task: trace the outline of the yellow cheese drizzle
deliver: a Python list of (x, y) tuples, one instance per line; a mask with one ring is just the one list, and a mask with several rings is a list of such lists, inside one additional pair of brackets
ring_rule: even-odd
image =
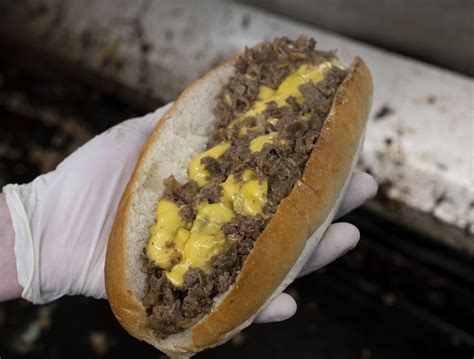
[[(268, 185), (266, 180), (262, 181), (255, 178), (254, 171), (246, 170), (238, 182), (231, 173), (221, 185), (223, 192), (220, 202), (211, 204), (207, 203), (200, 203), (197, 208), (196, 217), (192, 223), (187, 223), (183, 221), (179, 213), (180, 209), (175, 203), (164, 199), (159, 201), (156, 213), (156, 223), (151, 227), (149, 240), (146, 249), (147, 255), (156, 265), (164, 270), (167, 277), (173, 285), (179, 287), (183, 285), (183, 276), (189, 268), (198, 268), (208, 273), (211, 268), (210, 258), (220, 253), (234, 240), (225, 236), (221, 229), (223, 224), (230, 222), (236, 213), (246, 216), (254, 216), (262, 213), (267, 199)], [(324, 62), (317, 67), (302, 65), (293, 73), (284, 79), (280, 86), (275, 90), (265, 86), (260, 86), (258, 98), (249, 111), (237, 117), (229, 125), (230, 127), (248, 117), (257, 115), (263, 112), (270, 101), (275, 101), (279, 107), (285, 105), (287, 97), (294, 96), (299, 103), (303, 102), (303, 97), (298, 88), (302, 84), (311, 81), (317, 83), (323, 79), (327, 71), (333, 64), (339, 66), (339, 64), (330, 62)], [(223, 142), (204, 152), (197, 154), (191, 161), (188, 168), (188, 175), (201, 187), (209, 182), (209, 174), (201, 163), (201, 159), (207, 156), (219, 159), (231, 145), (227, 142)], [(273, 143), (279, 132), (271, 132), (251, 140), (250, 151), (255, 152), (261, 151), (265, 143)], [(278, 119), (272, 118), (266, 120), (276, 126)], [(245, 134), (250, 128), (243, 128), (240, 134)]]

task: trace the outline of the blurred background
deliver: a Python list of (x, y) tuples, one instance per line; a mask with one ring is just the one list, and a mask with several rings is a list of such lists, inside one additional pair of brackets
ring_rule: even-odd
[[(276, 0), (229, 2), (217, 1), (23, 0), (0, 2), (0, 185), (26, 182), (51, 169), (83, 142), (127, 118), (142, 115), (175, 98), (189, 83), (236, 52), (259, 41), (283, 35), (295, 37), (302, 33), (315, 37), (321, 49), (336, 49), (345, 64), (354, 56), (362, 56), (374, 73), (375, 95), (365, 147), (358, 169), (372, 173), (381, 185), (378, 197), (344, 218), (361, 228), (360, 246), (323, 270), (296, 281), (287, 291), (296, 298), (300, 309), (295, 317), (284, 323), (252, 326), (224, 346), (199, 354), (198, 358), (270, 357), (275, 358), (469, 358), (474, 355), (474, 122), (474, 5), (473, 1), (449, 0), (382, 1)], [(70, 297), (40, 307), (20, 300), (0, 304), (0, 358), (107, 358), (126, 357), (163, 358), (159, 352), (127, 335), (115, 321), (106, 301)]]

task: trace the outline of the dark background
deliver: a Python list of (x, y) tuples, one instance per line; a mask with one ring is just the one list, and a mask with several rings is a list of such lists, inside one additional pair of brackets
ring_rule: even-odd
[[(362, 208), (344, 218), (361, 228), (362, 239), (357, 248), (323, 270), (295, 282), (288, 290), (297, 300), (300, 309), (295, 317), (283, 323), (252, 326), (223, 347), (197, 355), (203, 358), (239, 357), (304, 358), (471, 358), (474, 354), (474, 268), (472, 258), (434, 243), (429, 239), (380, 218)], [(0, 185), (12, 182), (29, 182), (36, 176), (53, 168), (60, 160), (94, 135), (127, 118), (143, 114), (163, 104), (158, 99), (130, 103), (103, 89), (95, 88), (75, 74), (74, 78), (45, 63), (39, 66), (22, 53), (0, 52)], [(360, 2), (358, 6), (348, 1), (295, 1), (291, 4), (278, 0), (259, 3), (265, 8), (440, 65), (472, 75), (472, 27), (469, 16), (472, 12), (472, 3), (460, 1), (402, 1), (398, 2), (370, 1)], [(127, 335), (116, 322), (106, 302), (72, 296), (44, 306), (34, 306), (22, 300), (0, 304), (0, 358), (75, 357), (108, 358), (136, 356), (159, 359), (159, 352)], [(324, 16), (318, 16), (317, 5), (326, 5)], [(384, 200), (383, 186), (378, 200)], [(399, 25), (401, 20), (406, 24), (403, 31)], [(367, 16), (367, 7), (371, 7), (371, 15)]]

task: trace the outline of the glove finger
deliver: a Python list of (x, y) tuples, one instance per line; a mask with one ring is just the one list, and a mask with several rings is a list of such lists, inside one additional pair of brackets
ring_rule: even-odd
[(142, 117), (133, 120), (136, 124), (147, 136), (152, 132), (165, 113), (171, 108), (173, 102), (171, 102), (159, 108), (154, 112)]
[(145, 138), (149, 136), (165, 113), (171, 107), (172, 103), (168, 103), (168, 104), (159, 108), (153, 112), (149, 113), (144, 116), (139, 117), (130, 119), (122, 122), (107, 130), (104, 134), (108, 135), (113, 135), (117, 136), (126, 135), (127, 137), (138, 134), (141, 137)]
[(303, 276), (323, 267), (337, 259), (356, 246), (360, 237), (360, 233), (356, 226), (349, 223), (345, 223), (335, 223), (329, 226), (329, 227), (322, 239), (320, 243), (310, 257), (297, 277)]
[(363, 172), (355, 172), (352, 176), (346, 192), (345, 196), (342, 201), (341, 205), (336, 216), (336, 218), (340, 217), (344, 215), (363, 204), (367, 200), (373, 198), (377, 193), (378, 185), (374, 178), (367, 173)]
[(278, 322), (283, 321), (290, 318), (295, 314), (297, 309), (297, 305), (294, 299), (289, 295), (285, 293), (281, 293), (272, 300), (257, 316), (254, 321), (254, 323), (261, 323)]

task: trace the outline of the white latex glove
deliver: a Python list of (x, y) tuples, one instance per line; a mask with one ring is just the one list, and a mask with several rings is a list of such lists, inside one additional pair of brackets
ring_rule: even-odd
[[(10, 211), (15, 232), (15, 251), (18, 280), (23, 289), (22, 297), (36, 304), (46, 303), (65, 295), (84, 295), (105, 299), (104, 276), (104, 261), (107, 242), (120, 198), (132, 172), (143, 144), (169, 106), (169, 104), (146, 116), (126, 121), (97, 136), (70, 155), (54, 171), (38, 177), (32, 183), (21, 185), (11, 184), (4, 187), (3, 191)], [(358, 229), (347, 223), (338, 223), (330, 226), (323, 239), (302, 271), (303, 275), (330, 263), (357, 244), (359, 237)], [(346, 197), (342, 204), (340, 214), (358, 206), (376, 193), (377, 186), (372, 177), (363, 173), (353, 175)], [(289, 295), (282, 293), (271, 302), (257, 318), (257, 322), (279, 321), (292, 316), (296, 310), (296, 303)]]

